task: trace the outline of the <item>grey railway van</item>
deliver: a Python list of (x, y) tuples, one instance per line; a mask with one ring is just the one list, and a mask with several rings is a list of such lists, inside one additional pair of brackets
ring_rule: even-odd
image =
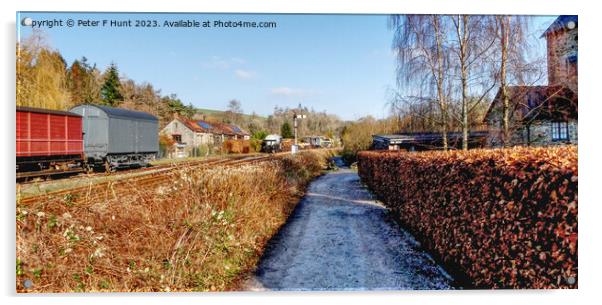
[(148, 113), (104, 106), (86, 104), (74, 107), (69, 111), (83, 116), (84, 150), (89, 167), (105, 166), (108, 170), (120, 167), (129, 167), (146, 166), (150, 161), (155, 159), (159, 150), (158, 135), (158, 118)]

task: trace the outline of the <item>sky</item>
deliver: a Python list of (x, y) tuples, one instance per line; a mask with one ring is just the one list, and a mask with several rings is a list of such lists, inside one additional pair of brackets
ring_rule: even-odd
[[(161, 91), (161, 95), (176, 94), (185, 103), (200, 108), (224, 110), (231, 99), (240, 100), (244, 113), (271, 114), (275, 106), (292, 108), (300, 105), (337, 115), (343, 119), (353, 120), (368, 115), (380, 118), (387, 117), (387, 103), (390, 92), (396, 88), (396, 61), (391, 49), (393, 33), (387, 26), (389, 15), (324, 15), (282, 14), (152, 14), (19, 12), (17, 16), (17, 38), (24, 41), (32, 32), (32, 26), (22, 26), (22, 19), (29, 17), (44, 32), (48, 46), (59, 51), (68, 64), (84, 56), (102, 71), (112, 63), (116, 63), (121, 75), (140, 83), (148, 82)], [(557, 16), (539, 16), (534, 18), (530, 37), (536, 51), (545, 55), (545, 41), (538, 37)], [(264, 28), (216, 27), (214, 21), (275, 22), (277, 27)], [(198, 21), (200, 27), (166, 27), (165, 22)], [(161, 27), (134, 27), (137, 20), (143, 22), (156, 22)], [(132, 20), (131, 26), (111, 27), (111, 20), (120, 21)], [(72, 19), (76, 24), (70, 28), (67, 24)], [(206, 20), (212, 27), (202, 27)], [(50, 27), (55, 20), (63, 22)]]

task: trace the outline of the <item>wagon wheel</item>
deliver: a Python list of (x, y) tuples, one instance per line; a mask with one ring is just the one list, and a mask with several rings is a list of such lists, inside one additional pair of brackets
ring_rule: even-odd
[(87, 162), (82, 166), (86, 174), (92, 174), (94, 171), (94, 167), (89, 164)]
[(108, 175), (109, 174), (115, 170), (111, 165), (109, 161), (105, 161), (105, 171)]

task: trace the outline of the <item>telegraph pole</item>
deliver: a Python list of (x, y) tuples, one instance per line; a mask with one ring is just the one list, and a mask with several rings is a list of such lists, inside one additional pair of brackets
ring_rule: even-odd
[[(293, 111), (293, 115), (294, 135), (294, 144), (291, 150), (293, 154), (297, 152), (298, 150), (298, 119), (301, 119), (306, 118), (306, 115), (301, 114), (301, 104), (299, 104), (299, 107), (297, 111)], [(296, 112), (298, 111), (299, 113)]]

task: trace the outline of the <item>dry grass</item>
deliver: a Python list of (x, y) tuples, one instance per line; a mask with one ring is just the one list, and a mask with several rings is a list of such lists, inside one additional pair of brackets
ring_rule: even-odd
[[(255, 266), (267, 241), (285, 221), (297, 202), (306, 184), (321, 172), (328, 152), (307, 152), (255, 164), (235, 167), (217, 167), (200, 171), (182, 170), (170, 184), (151, 189), (142, 189), (133, 184), (129, 194), (108, 201), (75, 203), (67, 195), (62, 201), (39, 203), (28, 206), (17, 206), (17, 292), (130, 291), (216, 291), (236, 289), (240, 279)], [(24, 285), (25, 280), (32, 280), (33, 286), (27, 289)]]

